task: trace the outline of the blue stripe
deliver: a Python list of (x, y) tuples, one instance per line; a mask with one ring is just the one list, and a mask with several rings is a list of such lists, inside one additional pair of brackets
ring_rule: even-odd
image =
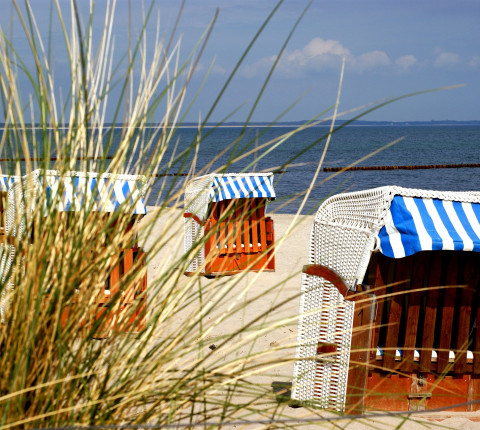
[(267, 178), (262, 176), (261, 178), (260, 176), (260, 182), (263, 189), (263, 193), (261, 193), (265, 196), (270, 197), (270, 195), (268, 187), (266, 183), (267, 179)]
[(387, 227), (383, 226), (380, 231), (378, 235), (378, 236), (380, 240), (380, 246), (381, 252), (385, 255), (389, 257), (394, 258), (394, 254), (393, 249), (390, 242), (388, 232), (387, 234), (386, 228)]
[(227, 190), (230, 197), (230, 198), (234, 198), (235, 194), (235, 189), (233, 188), (228, 180), (228, 178), (222, 178), (222, 182)]
[(134, 203), (132, 197), (129, 186), (128, 181), (124, 181), (124, 183), (122, 187), (123, 196), (124, 196), (126, 204), (130, 204), (131, 205)]
[(400, 233), (400, 238), (404, 249), (405, 255), (410, 255), (416, 252), (420, 249), (420, 243), (418, 237), (418, 232), (417, 230), (411, 214), (406, 207), (405, 202), (402, 196), (395, 196), (392, 202), (391, 209), (392, 218), (395, 226)]
[(214, 188), (215, 196), (214, 201), (221, 201), (226, 199), (226, 196), (220, 182), (219, 178), (215, 178), (214, 181)]
[[(461, 202), (453, 202), (453, 206), (456, 213), (460, 221), (466, 232), (472, 241), (474, 246), (473, 247), (473, 251), (477, 252), (480, 251), (480, 238), (476, 234), (472, 228), (465, 213)], [(478, 204), (469, 204), (473, 207), (478, 207)]]
[(423, 199), (419, 198), (415, 198), (415, 202), (419, 210), (422, 221), (425, 228), (427, 232), (430, 236), (432, 240), (432, 250), (439, 250), (443, 249), (443, 241), (436, 229), (433, 220), (428, 212)]
[(444, 224), (448, 232), (449, 236), (453, 239), (454, 245), (454, 250), (463, 250), (464, 245), (462, 239), (457, 232), (452, 223), (443, 205), (443, 201), (439, 199), (433, 199), (434, 206), (435, 206), (443, 224)]

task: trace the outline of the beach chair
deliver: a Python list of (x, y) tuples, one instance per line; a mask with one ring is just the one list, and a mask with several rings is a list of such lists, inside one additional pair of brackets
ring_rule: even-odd
[[(145, 177), (136, 175), (122, 175), (70, 172), (63, 175), (56, 171), (46, 171), (36, 170), (15, 183), (9, 190), (6, 227), (7, 235), (12, 228), (13, 222), (19, 211), (24, 214), (23, 202), (30, 202), (32, 211), (36, 201), (35, 195), (45, 190), (47, 197), (44, 212), (55, 210), (64, 214), (67, 222), (72, 212), (78, 211), (85, 204), (91, 211), (91, 216), (102, 217), (121, 209), (127, 211), (131, 217), (127, 224), (125, 233), (133, 229), (136, 222), (147, 213), (143, 199), (143, 187), (145, 183)], [(146, 273), (141, 281), (126, 288), (122, 287), (123, 282), (128, 276), (134, 264), (146, 266), (145, 253), (135, 240), (130, 249), (121, 250), (117, 264), (106, 271), (103, 291), (92, 291), (97, 304), (97, 310), (85, 320), (89, 325), (101, 316), (112, 303), (115, 297), (115, 305), (121, 311), (114, 317), (120, 322), (123, 312), (128, 313), (135, 308), (128, 323), (120, 327), (113, 322), (111, 329), (122, 331), (141, 331), (145, 326), (147, 277)], [(71, 309), (65, 309), (61, 323), (66, 324)], [(91, 251), (85, 250), (87, 260)], [(113, 238), (106, 238), (107, 242)]]
[(185, 192), (184, 233), (185, 253), (191, 252), (195, 247), (199, 248), (185, 273), (189, 275), (197, 272), (207, 276), (230, 275), (248, 270), (253, 271), (275, 271), (274, 248), (274, 229), (273, 220), (265, 215), (267, 202), (275, 198), (273, 186), (273, 174), (232, 174), (212, 174), (194, 179), (188, 183)]
[(311, 234), (309, 264), (303, 268), (297, 354), (291, 397), (300, 403), (350, 413), (360, 413), (367, 409), (399, 411), (445, 408), (456, 411), (472, 411), (480, 409), (480, 214), (480, 192), (446, 192), (389, 187), (383, 187), (366, 191), (340, 194), (327, 199), (317, 212)]

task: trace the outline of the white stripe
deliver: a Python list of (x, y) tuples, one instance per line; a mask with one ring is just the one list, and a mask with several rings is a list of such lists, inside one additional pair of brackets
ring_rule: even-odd
[(246, 177), (246, 179), (248, 186), (248, 195), (251, 197), (256, 197), (252, 194), (254, 189), (253, 177)]
[(478, 238), (480, 238), (480, 224), (473, 210), (472, 205), (471, 203), (465, 203), (461, 203), (469, 223), (471, 227), (474, 231)]
[(99, 194), (99, 202), (97, 210), (104, 212), (113, 212), (112, 204), (110, 200), (108, 182), (111, 182), (107, 179), (99, 179), (97, 182)]
[(227, 199), (231, 199), (232, 197), (225, 183), (225, 178), (219, 178), (220, 194), (220, 199), (222, 199), (222, 191), (224, 195), (225, 193), (225, 198)]
[(403, 197), (403, 199), (407, 208), (411, 214), (416, 228), (420, 244), (422, 250), (432, 250), (432, 238), (428, 233), (423, 223), (423, 221), (418, 208), (413, 198), (411, 197)]
[(442, 249), (449, 250), (454, 250), (454, 245), (453, 240), (450, 236), (437, 211), (433, 203), (433, 199), (423, 199), (428, 212), (432, 219), (437, 232), (440, 236), (443, 242)]
[(453, 206), (453, 201), (444, 201), (443, 204), (451, 222), (453, 225), (457, 233), (461, 238), (463, 242), (463, 251), (472, 251), (474, 246), (473, 242), (464, 228)]
[(405, 251), (402, 243), (400, 237), (400, 235), (393, 222), (392, 216), (389, 210), (385, 218), (385, 226), (394, 255), (395, 258), (401, 258), (405, 256)]
[(110, 197), (114, 204), (116, 201), (121, 204), (126, 200), (126, 196), (124, 195), (123, 190), (124, 181), (122, 181), (118, 180), (114, 182), (114, 194)]
[(87, 191), (86, 190), (87, 196), (87, 200), (86, 204), (89, 205), (86, 207), (89, 207), (91, 203), (92, 205), (93, 206), (91, 208), (92, 211), (96, 211), (98, 210), (97, 206), (97, 202), (95, 201), (92, 203), (93, 197), (92, 189), (92, 183), (96, 180), (93, 178), (88, 178)]
[(268, 186), (268, 190), (271, 198), (275, 198), (275, 192), (273, 188), (273, 179), (270, 175), (270, 177), (266, 177), (266, 182)]
[(239, 177), (238, 179), (238, 183), (245, 197), (248, 197), (249, 193), (250, 192), (246, 189), (244, 184), (243, 183), (243, 178)]
[(240, 196), (240, 194), (238, 188), (230, 175), (229, 177), (228, 175), (227, 180), (234, 192), (234, 198), (239, 198)]
[(0, 190), (3, 192), (7, 192), (8, 190), (7, 177), (0, 177)]
[(256, 196), (254, 197), (262, 197), (262, 189), (260, 184), (259, 177), (258, 176), (254, 176), (253, 178), (256, 184), (255, 189)]
[(75, 194), (75, 210), (80, 211), (82, 207), (82, 204), (85, 204), (85, 200), (87, 199), (84, 198), (85, 192), (86, 182), (86, 178), (80, 177), (78, 177), (78, 183), (77, 188)]

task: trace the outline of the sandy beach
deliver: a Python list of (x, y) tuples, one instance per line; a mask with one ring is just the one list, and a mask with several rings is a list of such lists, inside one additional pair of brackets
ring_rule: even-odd
[[(205, 354), (215, 352), (220, 360), (226, 361), (235, 359), (241, 362), (242, 357), (250, 357), (254, 354), (266, 354), (272, 364), (268, 370), (251, 376), (251, 380), (265, 387), (271, 386), (272, 382), (292, 382), (293, 367), (300, 300), (299, 295), (300, 289), (301, 269), (308, 261), (309, 236), (314, 216), (303, 216), (295, 220), (294, 215), (280, 214), (270, 214), (274, 220), (276, 249), (276, 269), (274, 273), (252, 273), (209, 279), (202, 277), (190, 277), (182, 275), (177, 282), (193, 286), (199, 282), (207, 293), (205, 300), (216, 304), (204, 319), (208, 334), (202, 342)], [(277, 425), (307, 428), (318, 428), (319, 424), (309, 424), (301, 420), (311, 420), (317, 417), (334, 417), (335, 421), (321, 423), (330, 428), (368, 429), (373, 428), (390, 428), (400, 425), (405, 429), (428, 428), (460, 428), (467, 429), (480, 428), (480, 413), (455, 413), (447, 411), (441, 413), (412, 415), (409, 419), (404, 415), (385, 417), (375, 417), (370, 414), (365, 418), (353, 420), (345, 419), (339, 421), (336, 414), (320, 410), (314, 411), (304, 408), (285, 407), (279, 417), (298, 419), (299, 423), (287, 422)], [(156, 219), (151, 232), (141, 240), (148, 254), (148, 277), (149, 285), (154, 283), (183, 252), (183, 219), (181, 209), (172, 209), (157, 217), (156, 208), (150, 207), (142, 223), (148, 223)], [(173, 335), (199, 308), (198, 303), (188, 303), (168, 329)], [(165, 234), (165, 225), (171, 222), (167, 229), (171, 234), (165, 245), (154, 256), (152, 252), (161, 234)], [(158, 297), (149, 299), (149, 311), (153, 313), (158, 305)], [(229, 335), (236, 332), (240, 327), (248, 327), (242, 333), (229, 339)], [(286, 234), (293, 222), (295, 223), (289, 234)], [(222, 346), (217, 352), (215, 347)], [(228, 349), (223, 343), (227, 341)]]

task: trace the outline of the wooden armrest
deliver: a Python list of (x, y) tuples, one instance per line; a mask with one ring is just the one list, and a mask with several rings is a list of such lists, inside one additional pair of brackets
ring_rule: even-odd
[(186, 212), (186, 213), (183, 214), (184, 219), (185, 218), (193, 218), (198, 224), (203, 225), (203, 221), (197, 216), (195, 214)]
[(322, 277), (326, 280), (334, 285), (345, 298), (349, 289), (341, 277), (332, 269), (320, 264), (311, 264), (303, 266), (303, 273), (310, 275)]

